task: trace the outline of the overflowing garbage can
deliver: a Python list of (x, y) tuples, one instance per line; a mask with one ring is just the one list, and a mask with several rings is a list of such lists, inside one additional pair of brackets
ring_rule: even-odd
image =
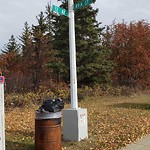
[(44, 101), (42, 105), (35, 113), (35, 150), (60, 150), (62, 149), (61, 140), (61, 111), (64, 107), (64, 104), (62, 100), (60, 99), (49, 99), (45, 101)]

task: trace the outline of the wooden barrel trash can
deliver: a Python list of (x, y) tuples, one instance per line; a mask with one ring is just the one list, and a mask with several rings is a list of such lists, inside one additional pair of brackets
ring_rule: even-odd
[(51, 112), (47, 113), (41, 112), (36, 111), (35, 116), (35, 150), (62, 150), (61, 139), (61, 112)]

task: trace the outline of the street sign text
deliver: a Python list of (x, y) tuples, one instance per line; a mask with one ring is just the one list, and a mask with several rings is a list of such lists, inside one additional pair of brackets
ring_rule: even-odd
[(56, 12), (57, 13), (68, 17), (68, 11), (65, 9), (63, 9), (57, 6), (53, 5), (52, 7), (52, 11)]
[(92, 0), (84, 0), (80, 2), (74, 4), (74, 8), (75, 10), (81, 8), (90, 4), (93, 3)]

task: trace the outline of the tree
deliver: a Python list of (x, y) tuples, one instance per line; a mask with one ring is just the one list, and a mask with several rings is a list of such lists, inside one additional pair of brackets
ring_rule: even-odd
[(20, 56), (20, 48), (19, 43), (18, 45), (15, 38), (12, 34), (11, 36), (8, 43), (5, 45), (3, 50), (2, 51), (3, 55), (4, 53), (3, 57), (4, 55), (3, 59), (5, 59), (6, 63), (7, 63), (5, 67), (7, 68), (7, 71), (15, 71), (18, 65), (18, 63)]
[(26, 91), (32, 87), (32, 67), (33, 61), (32, 56), (33, 50), (32, 33), (31, 26), (30, 28), (27, 22), (25, 22), (24, 25), (23, 31), (19, 37), (19, 39), (21, 43), (20, 46), (21, 44), (21, 59), (19, 65), (20, 63), (20, 78), (19, 76), (20, 81), (19, 88), (23, 90), (24, 91)]
[[(101, 83), (105, 83), (108, 82), (110, 73), (112, 68), (112, 62), (108, 60), (111, 51), (101, 45), (101, 41), (100, 37), (102, 34), (103, 30), (104, 29), (99, 27), (100, 25), (101, 24), (96, 21), (96, 16), (98, 12), (98, 9), (94, 10), (91, 6), (88, 6), (83, 8), (75, 11), (75, 19), (76, 24), (75, 26), (76, 34), (76, 38), (77, 60), (77, 66), (78, 78), (78, 82), (80, 85), (85, 84), (91, 84), (95, 82)], [(53, 15), (54, 34), (54, 38), (53, 42), (54, 48), (58, 50), (58, 54), (59, 58), (61, 58), (65, 68), (63, 68), (63, 77), (65, 81), (69, 81), (69, 41), (68, 36), (69, 38), (68, 18), (63, 16), (59, 16), (55, 15), (54, 17)], [(62, 7), (67, 9), (67, 3), (65, 0), (60, 7)]]
[(21, 42), (22, 56), (22, 60), (21, 65), (22, 65), (21, 69), (24, 74), (29, 75), (31, 71), (31, 66), (33, 62), (32, 59), (32, 51), (33, 47), (32, 38), (32, 33), (31, 29), (28, 24), (29, 23), (25, 22), (24, 25), (23, 31), (21, 35), (20, 37), (19, 35), (19, 39)]
[(19, 62), (21, 58), (20, 55), (20, 46), (16, 41), (15, 36), (14, 38), (13, 34), (9, 40), (9, 42), (5, 45), (3, 50), (2, 51), (2, 56), (1, 54), (2, 58), (1, 56), (3, 67), (2, 70), (3, 70), (3, 74), (4, 74), (7, 80), (7, 91), (11, 91), (15, 92), (16, 90), (16, 89), (18, 82), (18, 78), (17, 80), (19, 71), (20, 67), (19, 69), (20, 65)]
[(147, 87), (150, 85), (150, 38), (150, 24), (144, 21), (139, 21), (137, 22), (131, 22), (128, 24), (124, 22), (116, 24), (114, 23), (109, 33), (111, 34), (111, 42), (110, 46), (113, 51), (113, 53), (112, 57), (116, 64), (113, 75), (114, 81), (116, 81), (119, 85), (123, 85), (131, 87), (138, 87), (142, 88)]
[(22, 51), (22, 56), (25, 57), (26, 57), (27, 54), (28, 56), (28, 51), (29, 53), (31, 46), (32, 48), (32, 33), (30, 32), (32, 32), (30, 27), (29, 26), (27, 22), (25, 22), (24, 25), (23, 31), (21, 35), (20, 37), (19, 35), (19, 40), (21, 41)]
[(12, 52), (18, 54), (19, 52), (19, 45), (18, 45), (14, 36), (15, 35), (11, 35), (11, 36), (8, 43), (6, 44), (5, 45), (3, 50), (2, 48), (2, 53), (7, 54)]
[(45, 18), (43, 12), (41, 12), (38, 16), (37, 18), (36, 16), (38, 23), (39, 24), (35, 26), (34, 24), (32, 27), (32, 33), (33, 37), (32, 41), (33, 43), (32, 58), (33, 62), (32, 67), (32, 72), (33, 84), (34, 88), (38, 88), (40, 84), (40, 82), (42, 78), (43, 66), (43, 64), (46, 58), (44, 58), (46, 50), (47, 50), (47, 46), (46, 48), (48, 42), (47, 39), (46, 35), (46, 31), (47, 27), (46, 28)]
[(48, 4), (46, 7), (46, 12), (45, 10), (46, 17), (44, 18), (46, 18), (45, 22), (46, 20), (47, 30), (47, 34), (49, 38), (50, 41), (52, 41), (53, 35), (54, 34), (53, 30), (54, 30), (52, 22), (53, 22), (53, 13), (51, 11), (51, 6)]
[(50, 58), (47, 64), (47, 68), (48, 66), (49, 70), (53, 76), (53, 79), (58, 81), (59, 83), (62, 80), (61, 77), (65, 69), (64, 63), (62, 61), (62, 57), (61, 59), (60, 53), (53, 45), (53, 43), (57, 43), (55, 44), (59, 45), (59, 42), (55, 41), (54, 35), (56, 35), (56, 31), (57, 32), (55, 27), (55, 23), (57, 20), (56, 16), (51, 11), (50, 5), (47, 5), (46, 8), (46, 13), (45, 11), (46, 16), (47, 32), (47, 36), (48, 36), (50, 41), (52, 45), (50, 53), (51, 57), (51, 60)]
[(34, 88), (38, 88), (43, 78), (44, 80), (46, 77), (51, 78), (50, 73), (51, 70), (46, 66), (48, 66), (47, 64), (54, 59), (55, 59), (55, 53), (53, 50), (52, 43), (51, 45), (52, 38), (52, 34), (51, 33), (49, 24), (47, 22), (47, 17), (45, 17), (43, 12), (42, 12), (37, 16), (38, 25), (34, 26), (33, 24), (32, 28), (32, 32), (33, 40), (32, 38), (33, 45), (32, 58), (33, 62), (32, 71), (33, 82)]

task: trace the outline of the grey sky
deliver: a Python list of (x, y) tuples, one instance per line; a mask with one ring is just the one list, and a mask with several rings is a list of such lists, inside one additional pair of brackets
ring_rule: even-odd
[[(20, 35), (24, 26), (24, 22), (26, 22), (27, 21), (29, 25), (36, 24), (36, 17), (40, 12), (45, 10), (45, 7), (50, 0), (0, 0), (1, 4), (0, 5), (0, 49), (2, 49), (4, 45), (4, 44), (8, 43), (9, 38), (12, 34), (16, 37)], [(107, 25), (111, 24), (114, 19), (116, 19), (116, 22), (120, 22), (124, 19), (127, 23), (128, 22), (135, 20), (135, 21), (139, 20), (144, 19), (148, 21), (150, 20), (150, 8), (149, 1), (147, 0), (97, 0), (95, 4), (93, 4), (94, 7), (99, 9), (97, 20), (103, 23), (103, 25)], [(53, 4), (58, 5), (61, 4), (56, 1), (58, 0), (51, 0), (52, 5)]]

